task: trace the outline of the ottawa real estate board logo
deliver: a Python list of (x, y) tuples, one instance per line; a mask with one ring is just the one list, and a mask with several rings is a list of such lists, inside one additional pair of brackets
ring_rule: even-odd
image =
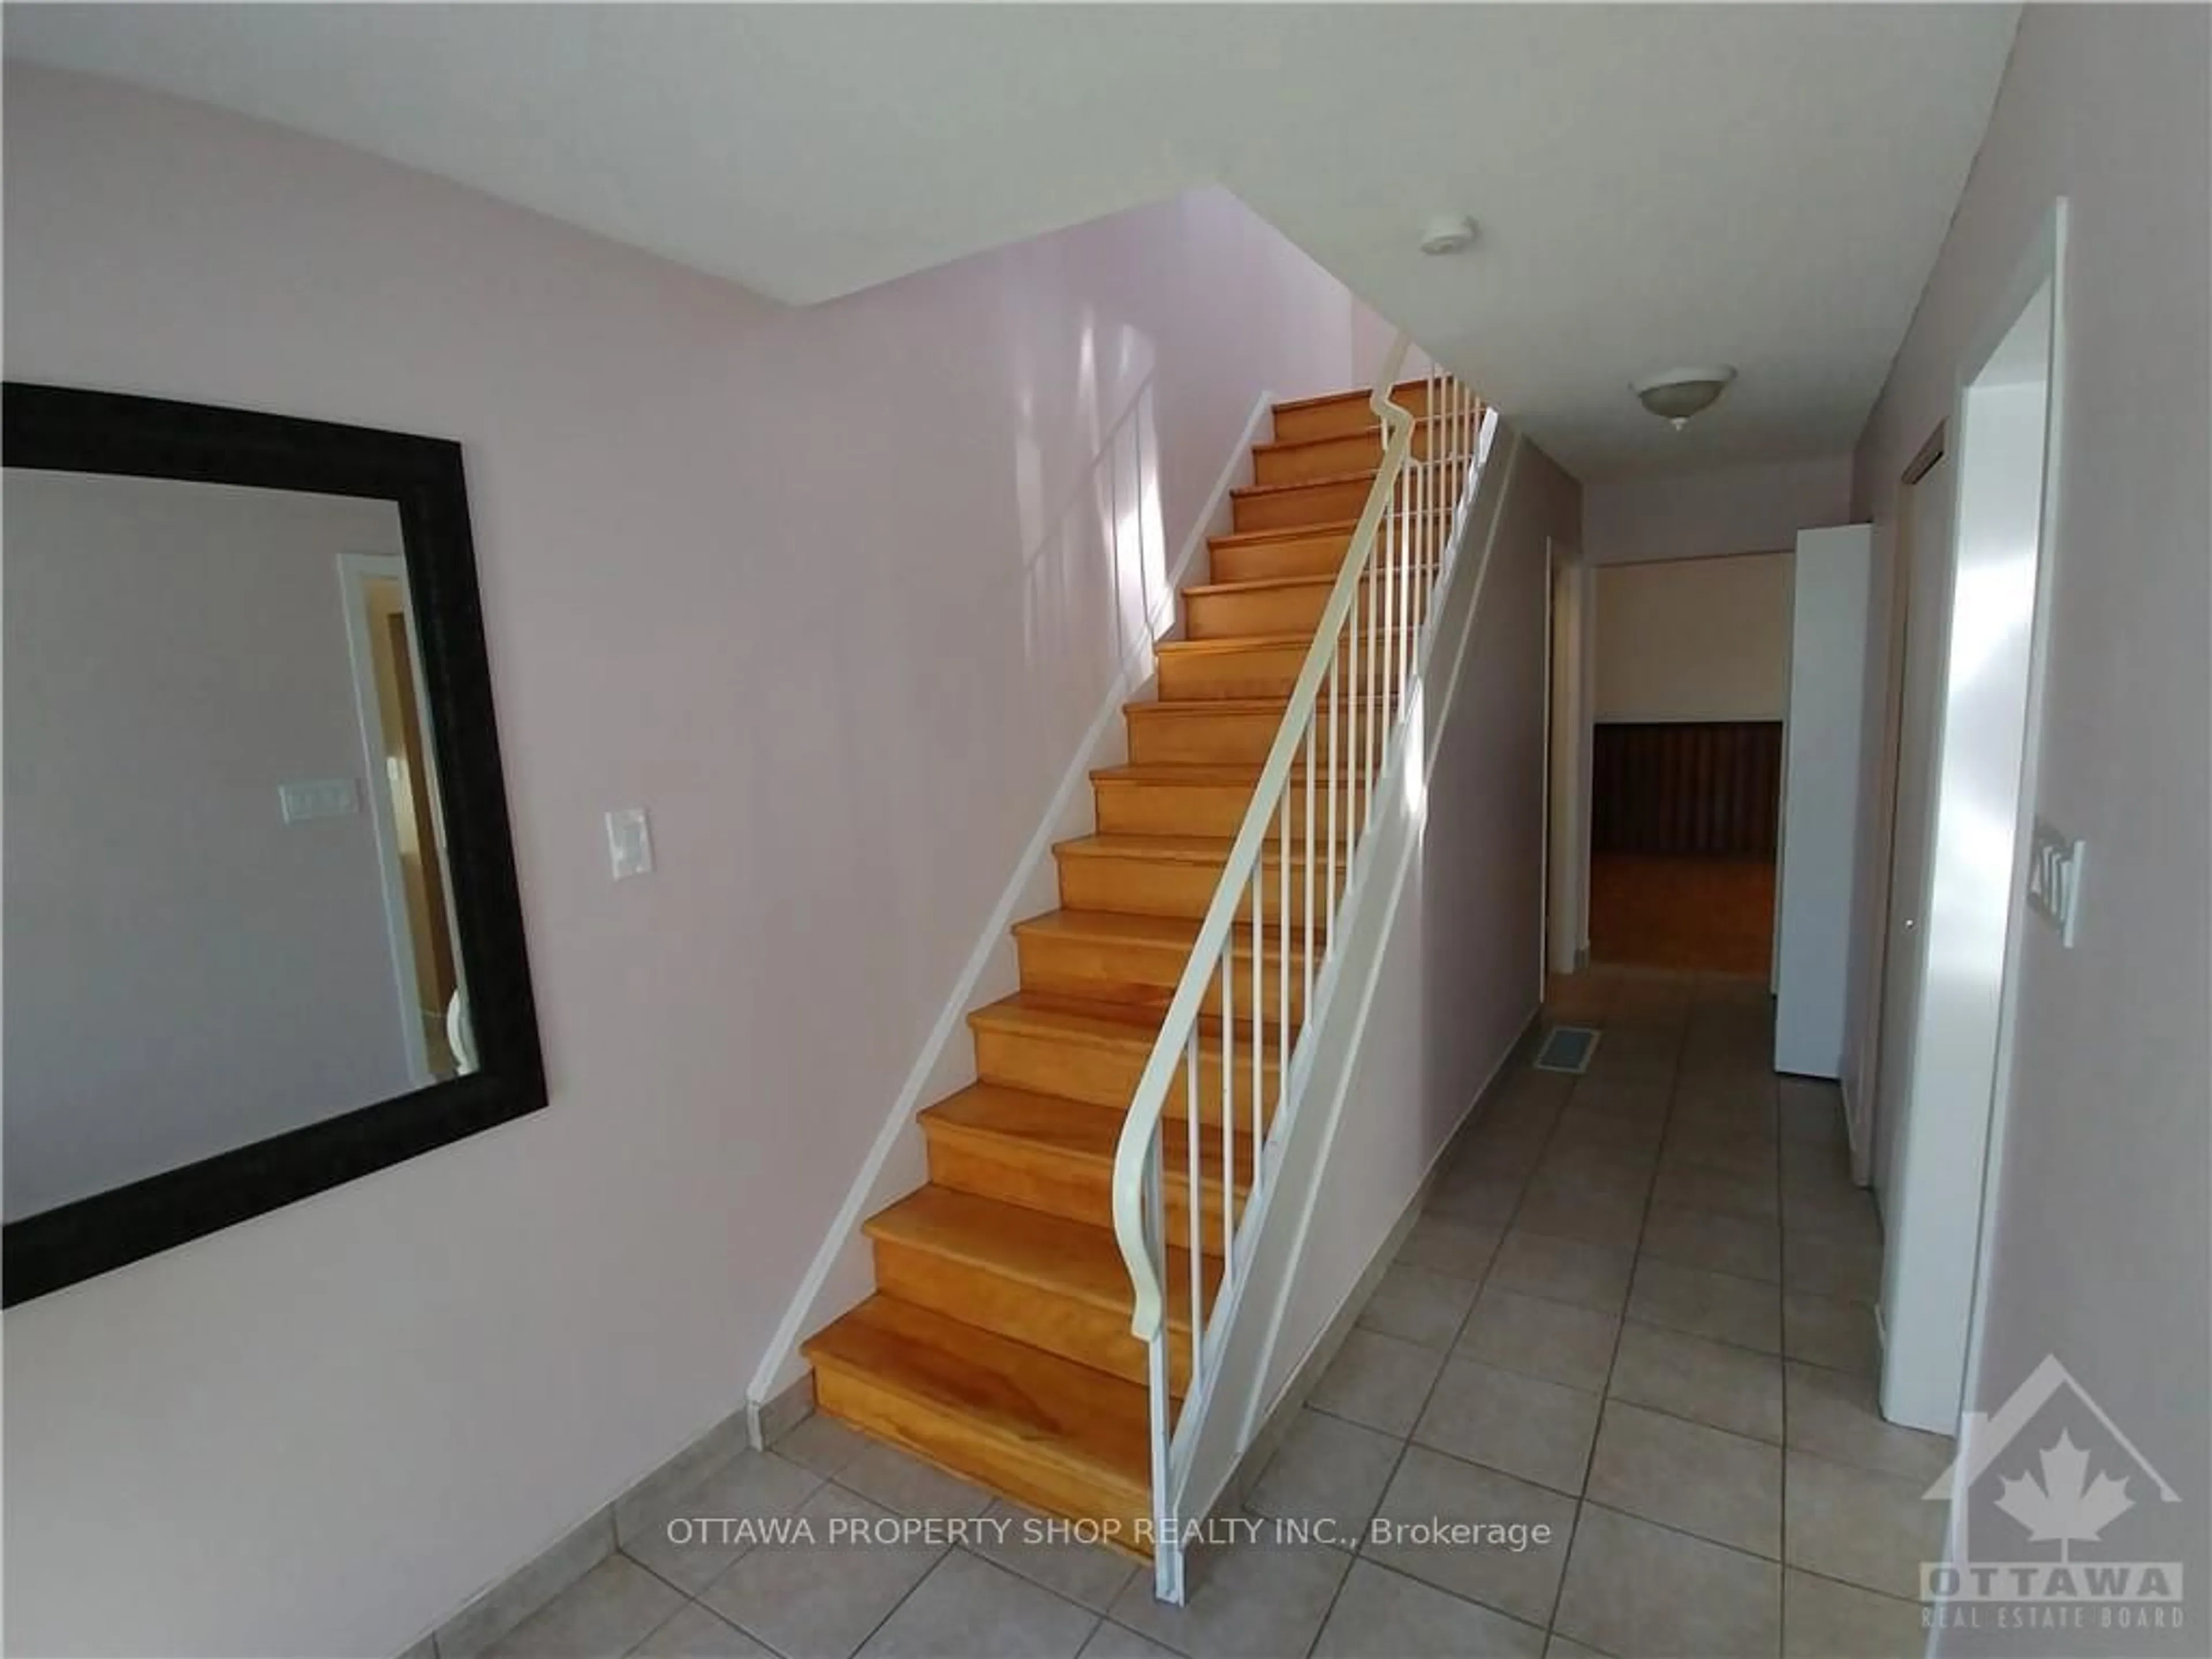
[(2185, 1611), (2183, 1565), (2175, 1559), (2175, 1510), (2182, 1498), (2056, 1358), (2046, 1357), (1995, 1413), (1970, 1413), (1962, 1427), (1958, 1457), (1923, 1495), (1928, 1500), (1952, 1502), (1948, 1560), (1922, 1564), (1921, 1592), (1928, 1626), (1954, 1628), (2172, 1631), (2183, 1627)]

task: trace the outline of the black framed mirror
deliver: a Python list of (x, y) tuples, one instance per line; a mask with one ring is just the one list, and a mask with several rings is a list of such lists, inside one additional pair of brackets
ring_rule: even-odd
[(142, 397), (8, 381), (0, 390), (0, 559), (5, 817), (4, 1161), (0, 1161), (0, 1302), (22, 1302), (279, 1207), (543, 1107), (546, 1096), (494, 717), (460, 447), (443, 440)]

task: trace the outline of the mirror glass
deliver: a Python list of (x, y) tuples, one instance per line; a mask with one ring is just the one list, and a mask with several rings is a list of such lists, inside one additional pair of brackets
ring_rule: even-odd
[(391, 501), (176, 480), (9, 468), (0, 474), (0, 632), (7, 850), (4, 864), (4, 1218), (18, 1219), (466, 1073), (474, 1067), (421, 653), (402, 556), (400, 514)]

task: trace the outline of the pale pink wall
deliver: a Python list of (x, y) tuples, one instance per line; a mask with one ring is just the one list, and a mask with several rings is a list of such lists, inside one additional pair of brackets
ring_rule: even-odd
[[(341, 553), (398, 553), (399, 517), (392, 502), (9, 468), (5, 478), (6, 946), (5, 1210), (10, 1220), (402, 1092), (410, 1086), (403, 1011), (390, 936), (365, 763), (337, 562)], [(362, 809), (355, 815), (283, 823), (280, 784), (352, 779)]]
[[(465, 444), (526, 919), (552, 1090), (550, 1109), (7, 1316), (9, 1645), (39, 1652), (391, 1653), (741, 1402), (744, 1382), (1117, 662), (1116, 520), (1124, 588), (1180, 543), (1259, 394), (1338, 390), (1356, 381), (1346, 292), (1224, 194), (1205, 194), (1121, 216), (806, 312), (794, 312), (439, 181), (276, 129), (103, 83), (9, 65), (6, 75), (7, 373), (450, 435)], [(605, 870), (600, 813), (631, 803), (653, 811), (659, 873), (615, 887)], [(1120, 487), (1141, 451), (1158, 462), (1147, 488)]]
[[(2035, 811), (2087, 845), (2075, 949), (2030, 921), (2021, 961), (2008, 1133), (1995, 1182), (1984, 1365), (1968, 1382), (1967, 1410), (1991, 1411), (2047, 1352), (2057, 1356), (2180, 1493), (2155, 1558), (2202, 1563), (2212, 1557), (2208, 1517), (2208, 1218), (2212, 1213), (2208, 1047), (2212, 688), (2206, 621), (2212, 610), (2212, 419), (2206, 370), (2212, 354), (2212, 15), (2203, 8), (2033, 6), (2026, 9), (1988, 131), (1930, 280), (1856, 454), (1855, 504), (1876, 524), (1880, 568), (1894, 543), (1900, 475), (1938, 422), (1949, 417), (1960, 362), (2059, 194), (2070, 200), (2057, 521), (2047, 533), (2055, 570)], [(2081, 1650), (2078, 1632), (1945, 1629), (1939, 1651), (2061, 1654)], [(2202, 1572), (2191, 1572), (2186, 1626), (2130, 1635), (2130, 1653), (2202, 1653), (2206, 1602)]]
[(1585, 556), (1595, 564), (1620, 563), (1792, 550), (1797, 530), (1848, 521), (1852, 459), (1847, 454), (1660, 473), (1619, 475), (1588, 484), (1585, 495)]

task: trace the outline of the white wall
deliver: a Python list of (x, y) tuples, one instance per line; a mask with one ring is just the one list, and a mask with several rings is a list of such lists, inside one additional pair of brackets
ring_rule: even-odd
[[(12, 1219), (404, 1091), (410, 1086), (405, 1041), (349, 662), (337, 556), (400, 550), (399, 519), (392, 502), (14, 469), (5, 474), (7, 916), (5, 1210)], [(280, 783), (341, 778), (362, 790), (358, 814), (285, 824), (278, 807)]]
[(1585, 493), (1586, 555), (1594, 563), (1611, 564), (1790, 550), (1799, 529), (1842, 522), (1849, 516), (1852, 458), (1838, 455), (1660, 473), (1626, 473), (1590, 483)]
[[(6, 1315), (8, 1646), (40, 1653), (391, 1654), (738, 1405), (753, 1365), (1120, 659), (1120, 631), (1205, 497), (1261, 391), (1300, 395), (1357, 385), (1346, 292), (1224, 193), (1158, 204), (797, 313), (421, 174), (211, 110), (10, 64), (5, 83), (6, 371), (13, 376), (153, 392), (456, 437), (463, 443), (551, 1105), (533, 1115)], [(599, 814), (633, 803), (653, 811), (659, 872), (616, 887), (607, 880)]]
[(1595, 720), (1602, 721), (1780, 720), (1788, 707), (1792, 555), (1766, 554), (1598, 567), (1595, 573)]
[[(2181, 1493), (2161, 1556), (2196, 1564), (2212, 1557), (2207, 1257), (2212, 1146), (2207, 1038), (2212, 713), (2206, 617), (2212, 606), (2212, 479), (2206, 365), (2212, 358), (2212, 16), (2201, 8), (2027, 8), (1987, 135), (1921, 304), (1856, 453), (1855, 499), (1893, 547), (1899, 477), (1931, 429), (1949, 415), (1960, 359), (2059, 193), (2072, 202), (2058, 518), (2045, 555), (2057, 560), (2035, 810), (2089, 847), (2075, 950), (2031, 922), (2020, 969), (2008, 1131), (1995, 1182), (1981, 1366), (1968, 1382), (1969, 1409), (1992, 1410), (2045, 1353), (2056, 1354)], [(2081, 1650), (2079, 1632), (2007, 1630), (1941, 1633), (1942, 1652), (2069, 1653)], [(2187, 1627), (2130, 1636), (2130, 1653), (2202, 1653), (2205, 1616), (2203, 1575), (2191, 1569)]]

